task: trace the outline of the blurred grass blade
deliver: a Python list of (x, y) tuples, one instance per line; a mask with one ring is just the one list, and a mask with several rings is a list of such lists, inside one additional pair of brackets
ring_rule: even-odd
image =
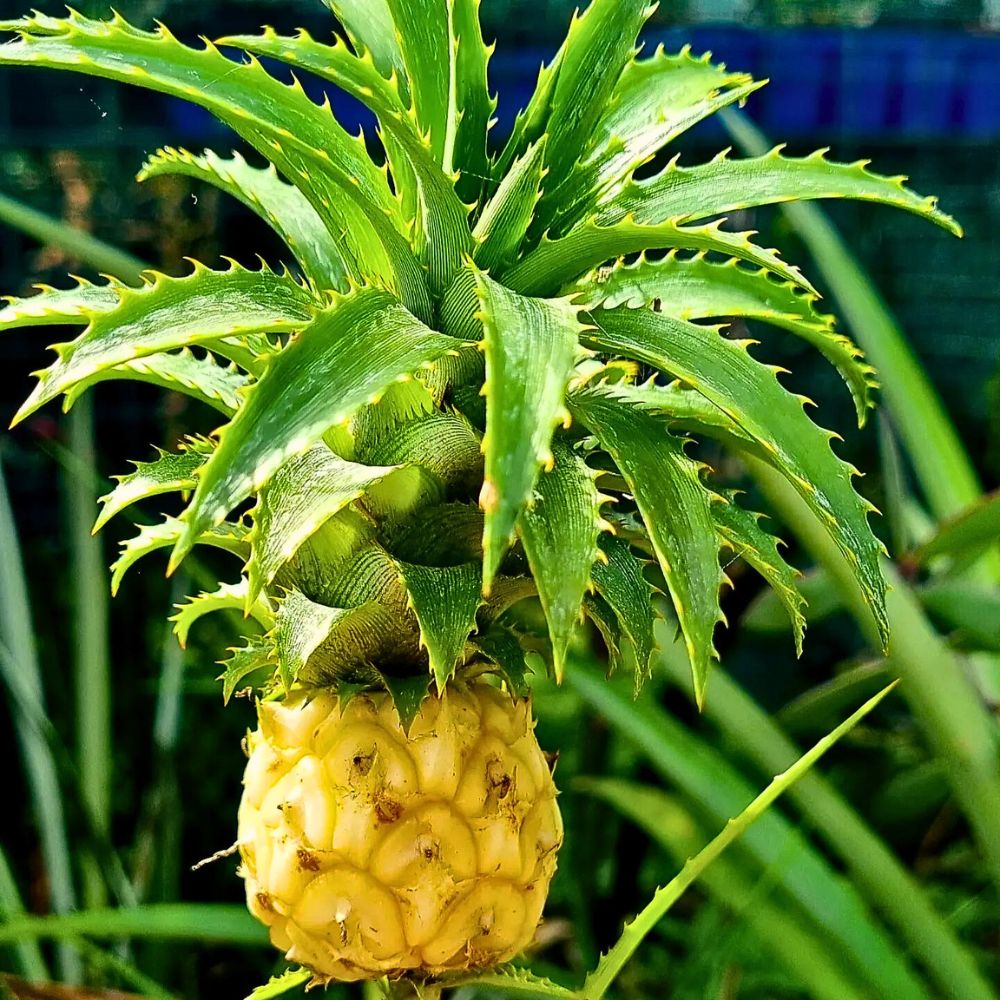
[[(1000, 759), (997, 752), (996, 723), (972, 682), (967, 677), (958, 658), (936, 632), (907, 583), (887, 562), (885, 568), (890, 587), (887, 603), (892, 638), (888, 658), (890, 670), (903, 681), (900, 691), (911, 707), (934, 750), (947, 767), (952, 789), (968, 820), (995, 885), (1000, 888)], [(870, 643), (878, 644), (877, 629), (845, 557), (828, 542), (821, 525), (779, 475), (759, 460), (743, 458), (773, 510), (788, 525), (814, 560), (824, 567), (841, 590), (846, 604)]]
[[(41, 673), (36, 650), (26, 581), (12, 512), (0, 463), (0, 581), (0, 640), (10, 655), (10, 661), (0, 656), (0, 668), (17, 675), (10, 678), (12, 685), (42, 717), (46, 716)], [(63, 914), (74, 909), (76, 900), (63, 809), (63, 801), (55, 764), (47, 742), (21, 711), (13, 711), (12, 716), (27, 776), (27, 782), (39, 833), (42, 856), (49, 885), (53, 912)], [(69, 944), (58, 949), (60, 979), (68, 983), (78, 983), (83, 972), (79, 957)], [(14, 671), (7, 670), (8, 662), (12, 663)]]
[[(63, 467), (69, 537), (73, 624), (72, 645), (75, 673), (76, 725), (76, 755), (81, 794), (99, 836), (107, 839), (111, 825), (112, 760), (108, 588), (102, 541), (90, 533), (98, 496), (93, 486), (96, 474), (92, 399), (88, 396), (79, 401), (69, 414), (69, 462)], [(83, 905), (96, 908), (107, 904), (106, 884), (96, 858), (86, 854), (81, 863)]]
[[(846, 974), (826, 948), (822, 928), (804, 920), (787, 905), (787, 900), (762, 897), (757, 882), (739, 864), (728, 858), (718, 858), (700, 877), (708, 892), (730, 910), (737, 921), (747, 923), (764, 949), (768, 951), (818, 1000), (862, 1000), (867, 995)], [(696, 855), (705, 842), (704, 832), (684, 807), (660, 790), (617, 779), (581, 780), (575, 787), (608, 803), (641, 828), (666, 851), (678, 867)]]
[(963, 646), (1000, 653), (1000, 591), (973, 582), (945, 578), (932, 581), (918, 590), (918, 595), (923, 606), (950, 630), (954, 630), (949, 637), (949, 641)]
[[(132, 988), (139, 990), (145, 1000), (177, 1000), (176, 995), (166, 989), (131, 963), (108, 951), (97, 946), (82, 938), (74, 938), (74, 944), (85, 957), (90, 967), (113, 975)], [(117, 992), (107, 994), (107, 1000), (120, 996)]]
[[(22, 900), (14, 876), (2, 847), (0, 847), (0, 921), (5, 921), (23, 916), (25, 912)], [(36, 941), (19, 941), (12, 946), (21, 972), (29, 981), (44, 982), (50, 979), (46, 964)]]
[[(811, 253), (849, 328), (878, 372), (883, 391), (926, 498), (937, 517), (947, 518), (978, 499), (982, 491), (975, 470), (936, 392), (880, 294), (824, 212), (814, 204), (786, 204), (780, 207)], [(772, 147), (765, 136), (745, 115), (726, 109), (719, 113), (738, 146), (749, 155), (763, 155)], [(1000, 568), (999, 559), (993, 569)]]
[(976, 556), (985, 550), (1000, 545), (1000, 490), (979, 499), (952, 518), (941, 524), (935, 534), (920, 546), (906, 561), (917, 566), (923, 566), (936, 557), (944, 556), (957, 561)]
[[(828, 947), (838, 952), (859, 973), (878, 967), (877, 995), (887, 1000), (928, 996), (905, 959), (852, 886), (836, 874), (832, 866), (779, 811), (772, 811), (747, 833), (738, 847), (739, 854), (751, 857), (759, 868), (773, 871), (781, 887), (826, 928)], [(607, 681), (598, 670), (577, 660), (567, 674), (567, 683), (629, 743), (636, 747), (663, 778), (697, 804), (718, 825), (740, 812), (754, 797), (754, 788), (719, 752), (647, 697), (633, 700), (620, 684)]]
[[(935, 995), (959, 1000), (996, 1000), (997, 995), (979, 972), (973, 954), (964, 948), (949, 924), (934, 908), (927, 893), (874, 831), (822, 776), (814, 772), (805, 777), (788, 793), (812, 829), (841, 860), (855, 883), (871, 903), (897, 930), (913, 956), (928, 970), (939, 992)], [(800, 751), (762, 709), (722, 671), (705, 711), (706, 717), (720, 728), (726, 737), (764, 773), (772, 774), (791, 765)], [(830, 711), (842, 712), (847, 697), (870, 697), (870, 685), (884, 686), (889, 676), (884, 664), (858, 668), (863, 674), (850, 676), (851, 686), (844, 685)], [(687, 663), (683, 650), (662, 631), (660, 665), (677, 687), (686, 692)]]
[(58, 247), (74, 258), (97, 271), (118, 277), (127, 282), (138, 283), (146, 266), (141, 260), (57, 219), (29, 207), (10, 197), (0, 193), (0, 222), (26, 234), (43, 244)]
[[(882, 658), (846, 667), (829, 680), (811, 686), (775, 713), (775, 718), (786, 733), (794, 735), (829, 727), (831, 718), (840, 714), (851, 704), (871, 696), (887, 684), (892, 678), (888, 664)], [(709, 713), (709, 717), (721, 725), (727, 724), (728, 720)], [(665, 661), (672, 672), (671, 657), (666, 657)], [(752, 748), (741, 748), (752, 754)], [(724, 711), (723, 706), (718, 706), (720, 713)], [(775, 725), (775, 734), (781, 733)]]
[[(600, 1000), (647, 935), (671, 907), (721, 853), (741, 836), (787, 790), (799, 779), (840, 739), (848, 733), (880, 703), (894, 687), (894, 683), (868, 701), (830, 733), (819, 741), (790, 767), (775, 777), (763, 792), (726, 824), (724, 828), (698, 855), (686, 862), (679, 874), (656, 893), (653, 899), (626, 928), (616, 944), (603, 956), (596, 969), (587, 979), (582, 993), (585, 1000)], [(861, 966), (857, 971), (871, 982), (872, 968), (878, 968), (879, 988), (886, 989), (884, 979), (888, 971), (884, 966), (867, 967)], [(915, 991), (908, 990), (906, 995), (926, 995), (918, 986)], [(902, 997), (904, 993), (891, 991), (887, 995), (894, 998)], [(594, 683), (591, 674), (584, 683)]]
[(254, 920), (243, 906), (223, 904), (175, 903), (171, 904), (154, 904), (129, 908), (92, 910), (53, 916), (22, 916), (0, 925), (0, 944), (35, 939), (64, 939), (77, 937), (155, 939), (254, 947), (269, 947), (268, 930)]

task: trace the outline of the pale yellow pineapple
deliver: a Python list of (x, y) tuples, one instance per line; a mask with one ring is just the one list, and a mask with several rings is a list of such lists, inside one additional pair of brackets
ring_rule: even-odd
[[(324, 981), (411, 975), (416, 979), (508, 961), (532, 942), (563, 837), (551, 773), (532, 732), (528, 649), (561, 680), (583, 618), (601, 633), (611, 669), (632, 671), (639, 686), (652, 667), (655, 590), (671, 605), (701, 700), (713, 662), (726, 564), (741, 556), (778, 591), (801, 643), (803, 599), (773, 537), (687, 449), (690, 437), (705, 437), (774, 467), (812, 508), (852, 566), (884, 639), (886, 624), (879, 546), (848, 466), (771, 368), (718, 324), (732, 318), (770, 324), (815, 346), (842, 372), (863, 422), (875, 379), (859, 351), (818, 308), (815, 290), (795, 266), (719, 220), (728, 213), (797, 198), (846, 197), (893, 204), (957, 231), (956, 223), (895, 179), (818, 155), (715, 159), (689, 168), (672, 159), (637, 179), (636, 172), (694, 123), (746, 98), (761, 84), (687, 51), (640, 53), (635, 40), (652, 10), (644, 0), (594, 0), (571, 29), (501, 150), (487, 142), (495, 108), (476, 0), (327, 0), (345, 34), (331, 43), (273, 32), (219, 39), (240, 58), (124, 22), (37, 14), (1, 24), (0, 63), (64, 68), (152, 88), (206, 107), (270, 164), (167, 148), (149, 158), (139, 177), (183, 174), (232, 194), (273, 228), (288, 247), (291, 267), (198, 264), (183, 278), (150, 273), (140, 287), (82, 282), (0, 308), (0, 329), (54, 323), (85, 327), (56, 357), (17, 417), (114, 377), (161, 385), (219, 413), (218, 430), (140, 464), (105, 499), (99, 525), (138, 500), (180, 493), (185, 508), (126, 541), (112, 584), (145, 554), (172, 547), (171, 569), (197, 544), (224, 550), (240, 560), (234, 579), (184, 605), (175, 619), (181, 641), (201, 614), (225, 608), (246, 613), (245, 642), (224, 665), (224, 696), (250, 691), (260, 698), (238, 825), (248, 904), (286, 955)], [(270, 75), (258, 55), (316, 75), (366, 104), (377, 118), (384, 162), (299, 86)]]
[(250, 756), (239, 815), (239, 843), (249, 908), (268, 927), (275, 946), (325, 979), (352, 980), (416, 970), (433, 973), (492, 966), (512, 958), (531, 942), (541, 915), (563, 834), (550, 767), (534, 736), (530, 705), (482, 682), (449, 686), (442, 697), (426, 700), (406, 734), (388, 694), (358, 694), (343, 707), (332, 693), (302, 694), (260, 707), (260, 727), (249, 739)]

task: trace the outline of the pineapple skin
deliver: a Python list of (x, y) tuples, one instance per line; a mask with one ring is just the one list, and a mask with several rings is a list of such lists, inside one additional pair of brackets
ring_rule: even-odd
[(259, 729), (251, 734), (237, 832), (248, 907), (269, 929), (271, 940), (290, 960), (310, 968), (319, 982), (354, 981), (416, 972), (431, 975), (490, 967), (513, 958), (531, 942), (541, 915), (563, 833), (550, 766), (537, 741), (529, 699), (516, 699), (482, 681), (449, 685), (441, 697), (427, 697), (406, 734), (388, 693), (359, 694), (343, 705), (335, 693), (303, 693), (259, 706)]

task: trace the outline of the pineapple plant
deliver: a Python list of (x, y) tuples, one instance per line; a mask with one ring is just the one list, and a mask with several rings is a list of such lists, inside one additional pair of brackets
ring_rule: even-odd
[[(408, 977), (418, 982), (506, 963), (532, 943), (563, 835), (550, 763), (535, 739), (529, 685), (536, 671), (562, 679), (581, 620), (601, 635), (611, 670), (630, 671), (639, 687), (650, 670), (657, 593), (664, 594), (686, 647), (699, 702), (714, 662), (726, 558), (744, 558), (779, 594), (801, 647), (804, 603), (775, 538), (687, 449), (700, 436), (772, 466), (802, 495), (848, 560), (887, 642), (879, 543), (853, 476), (796, 395), (724, 325), (734, 317), (770, 324), (815, 346), (842, 373), (863, 424), (877, 381), (857, 347), (836, 329), (807, 278), (772, 250), (724, 224), (727, 213), (786, 200), (839, 197), (896, 205), (958, 233), (957, 223), (898, 179), (814, 155), (719, 156), (695, 167), (657, 156), (683, 131), (722, 108), (742, 103), (762, 84), (688, 51), (643, 55), (636, 39), (653, 8), (635, 0), (595, 0), (577, 16), (504, 145), (489, 143), (494, 109), (476, 0), (326, 0), (341, 30), (328, 41), (272, 31), (183, 45), (163, 24), (143, 31), (114, 13), (106, 20), (36, 13), (1, 23), (0, 63), (74, 70), (156, 90), (206, 107), (266, 162), (164, 147), (145, 162), (139, 180), (176, 173), (219, 187), (268, 222), (289, 249), (284, 265), (194, 262), (184, 277), (149, 272), (139, 286), (109, 278), (6, 300), (0, 328), (75, 324), (83, 329), (43, 372), (15, 422), (61, 396), (67, 408), (87, 389), (109, 379), (137, 379), (187, 395), (219, 414), (219, 429), (136, 465), (103, 500), (96, 528), (140, 500), (180, 493), (184, 511), (138, 531), (113, 566), (112, 589), (141, 557), (168, 549), (170, 572), (198, 545), (231, 552), (243, 570), (180, 606), (174, 622), (182, 644), (200, 616), (226, 608), (244, 613), (247, 633), (222, 666), (223, 698), (250, 693), (258, 707), (237, 824), (246, 901), (280, 950), (318, 982)], [(301, 88), (268, 72), (263, 57), (342, 88), (375, 112), (378, 135), (351, 135)]]

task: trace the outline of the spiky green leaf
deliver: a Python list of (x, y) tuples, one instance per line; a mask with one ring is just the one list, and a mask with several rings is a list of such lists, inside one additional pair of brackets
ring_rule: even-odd
[(581, 456), (565, 443), (553, 440), (554, 467), (538, 477), (532, 502), (522, 511), (519, 522), (519, 531), (546, 618), (552, 647), (553, 665), (557, 680), (563, 676), (566, 652), (574, 631), (580, 620), (582, 602), (598, 555), (597, 540), (601, 524), (600, 509), (602, 498), (595, 483), (595, 475)]
[(208, 183), (237, 199), (272, 227), (292, 252), (303, 272), (320, 289), (346, 290), (349, 268), (319, 215), (298, 188), (281, 179), (273, 166), (253, 167), (237, 152), (227, 159), (209, 150), (200, 155), (181, 149), (166, 147), (157, 151), (145, 161), (137, 176), (142, 181), (166, 175), (183, 175)]
[(642, 563), (633, 553), (627, 543), (609, 534), (602, 534), (598, 542), (605, 561), (599, 559), (593, 569), (593, 580), (597, 591), (615, 615), (622, 634), (627, 637), (635, 657), (637, 690), (649, 676), (651, 659), (655, 644), (653, 628), (655, 620), (653, 604), (653, 588), (645, 578)]
[(797, 653), (801, 655), (806, 622), (803, 612), (806, 602), (797, 585), (799, 572), (785, 562), (779, 550), (780, 539), (764, 530), (759, 523), (761, 516), (738, 505), (734, 494), (727, 495), (728, 503), (716, 505), (713, 510), (719, 534), (736, 555), (742, 558), (764, 577), (786, 609), (793, 629)]
[(882, 546), (873, 533), (866, 516), (875, 508), (855, 491), (851, 478), (857, 471), (834, 455), (829, 440), (837, 436), (815, 425), (804, 412), (804, 398), (787, 391), (776, 378), (778, 370), (756, 361), (747, 351), (747, 343), (726, 339), (715, 329), (678, 320), (664, 314), (625, 308), (592, 313), (597, 330), (584, 337), (592, 346), (649, 364), (682, 380), (704, 396), (753, 439), (811, 507), (856, 573), (885, 641), (888, 631), (885, 609), (885, 583), (879, 563)]
[(558, 204), (561, 184), (572, 171), (608, 104), (624, 68), (633, 56), (639, 31), (654, 8), (644, 0), (593, 0), (581, 16), (575, 12), (566, 37), (545, 128), (549, 138), (545, 151), (545, 162), (549, 169), (541, 204)]
[(110, 492), (98, 500), (102, 507), (93, 529), (96, 534), (112, 517), (131, 505), (144, 499), (165, 493), (193, 490), (195, 486), (195, 472), (205, 461), (211, 445), (203, 439), (190, 441), (185, 449), (175, 452), (168, 452), (158, 448), (159, 458), (150, 462), (135, 462), (135, 472), (117, 477), (118, 485)]
[(363, 465), (343, 460), (321, 442), (284, 463), (261, 491), (252, 513), (253, 526), (248, 537), (251, 553), (247, 569), (249, 578), (248, 599), (253, 600), (308, 538), (333, 516), (363, 495), (374, 483), (382, 481), (399, 468)]
[(224, 668), (223, 673), (216, 678), (223, 683), (223, 697), (226, 705), (241, 687), (248, 681), (253, 681), (247, 687), (263, 687), (269, 680), (275, 666), (270, 642), (262, 636), (247, 637), (243, 646), (229, 649), (230, 657), (219, 664)]
[(400, 45), (400, 40), (393, 19), (388, 0), (322, 0), (333, 12), (347, 33), (355, 49), (363, 55), (367, 53), (380, 73), (385, 77), (392, 77), (401, 89), (404, 98), (408, 96), (408, 79)]
[(513, 260), (526, 234), (541, 192), (541, 185), (544, 174), (544, 154), (546, 139), (544, 137), (527, 149), (522, 157), (515, 162), (483, 209), (477, 222), (473, 235), (477, 244), (474, 256), (477, 265), (484, 270), (501, 270)]
[(1, 300), (6, 303), (0, 310), (0, 331), (36, 326), (87, 324), (93, 314), (108, 311), (117, 305), (119, 298), (117, 290), (122, 284), (113, 280), (104, 285), (98, 285), (77, 277), (77, 286), (67, 289), (56, 289), (51, 286), (42, 284), (36, 285), (37, 294), (21, 298), (5, 295)]
[(766, 322), (791, 332), (816, 347), (838, 369), (852, 393), (860, 426), (872, 404), (871, 393), (878, 385), (874, 369), (865, 362), (862, 352), (849, 338), (833, 330), (833, 317), (819, 313), (816, 307), (817, 295), (804, 292), (792, 282), (775, 281), (767, 270), (752, 270), (741, 266), (734, 258), (721, 263), (709, 261), (702, 252), (692, 257), (680, 257), (672, 250), (666, 257), (654, 261), (643, 256), (633, 262), (595, 270), (573, 285), (591, 305), (607, 307), (648, 305), (680, 319), (692, 320), (740, 317)]
[(118, 287), (119, 302), (112, 309), (93, 314), (85, 331), (73, 342), (56, 346), (58, 360), (49, 368), (38, 374), (39, 383), (16, 415), (17, 422), (84, 379), (133, 359), (193, 344), (207, 345), (224, 356), (232, 355), (247, 364), (245, 347), (227, 341), (246, 335), (292, 330), (308, 322), (318, 305), (310, 292), (289, 277), (267, 270), (249, 271), (233, 263), (229, 270), (214, 271), (198, 264), (190, 276), (174, 279), (158, 274), (141, 288)]
[(0, 22), (0, 31), (14, 32), (18, 37), (0, 48), (0, 63), (74, 70), (156, 90), (202, 105), (272, 161), (298, 187), (320, 215), (333, 239), (343, 243), (343, 256), (357, 282), (375, 276), (397, 290), (405, 302), (423, 316), (429, 316), (430, 306), (424, 279), (401, 230), (405, 223), (385, 177), (368, 155), (363, 139), (351, 138), (334, 119), (328, 103), (319, 107), (309, 99), (297, 81), (287, 85), (270, 76), (255, 58), (234, 63), (209, 42), (201, 50), (183, 45), (161, 26), (151, 33), (133, 27), (118, 15), (103, 23), (73, 12), (64, 20), (38, 14), (16, 21)]
[[(184, 603), (176, 605), (177, 611), (169, 620), (175, 624), (173, 630), (181, 647), (186, 647), (190, 630), (195, 623), (206, 615), (222, 611), (243, 612), (247, 602), (248, 582), (244, 576), (237, 584), (222, 583), (215, 591), (200, 593), (197, 597), (188, 598)], [(263, 628), (268, 629), (274, 625), (274, 615), (265, 599), (261, 598), (251, 604), (249, 613)]]
[(630, 216), (640, 223), (654, 224), (667, 220), (690, 222), (765, 204), (825, 198), (844, 198), (881, 203), (905, 210), (932, 221), (959, 236), (962, 230), (954, 220), (937, 209), (937, 199), (921, 197), (904, 187), (904, 177), (883, 177), (866, 169), (868, 161), (840, 164), (825, 159), (826, 150), (820, 150), (804, 158), (783, 158), (780, 145), (762, 157), (730, 160), (725, 150), (706, 164), (689, 168), (680, 166), (675, 157), (662, 172), (647, 180), (633, 181), (607, 201), (598, 213), (599, 220), (606, 225)]
[(223, 366), (216, 362), (210, 352), (200, 358), (187, 348), (178, 351), (159, 353), (125, 362), (99, 371), (77, 382), (65, 392), (64, 410), (69, 410), (84, 392), (95, 385), (105, 381), (124, 380), (139, 381), (188, 396), (205, 404), (227, 416), (231, 416), (240, 405), (240, 392), (249, 384), (249, 380), (234, 364)]
[(460, 172), (456, 189), (466, 202), (476, 202), (490, 177), (490, 162), (487, 150), (487, 137), (497, 102), (488, 91), (488, 63), (494, 47), (485, 45), (480, 26), (479, 11), (481, 0), (449, 0), (451, 41), (454, 51), (454, 69), (450, 92), (450, 115), (454, 114), (454, 151), (451, 158), (445, 157), (445, 166), (451, 165)]
[(494, 625), (472, 637), (471, 642), (472, 646), (497, 667), (501, 675), (511, 691), (516, 695), (523, 696), (527, 694), (529, 689), (527, 678), (529, 672), (524, 650), (517, 635), (513, 630), (502, 625)]
[(711, 63), (709, 53), (699, 57), (692, 56), (687, 46), (678, 54), (665, 54), (661, 46), (651, 58), (629, 62), (619, 80), (609, 106), (590, 137), (587, 152), (563, 185), (559, 198), (560, 203), (551, 220), (551, 226), (558, 231), (595, 210), (601, 199), (616, 191), (632, 172), (692, 125), (731, 103), (742, 101), (762, 85), (746, 74), (727, 71), (724, 65)]
[(654, 225), (641, 224), (629, 218), (609, 225), (603, 225), (594, 218), (580, 224), (565, 236), (557, 239), (543, 238), (539, 246), (502, 274), (503, 282), (522, 294), (545, 295), (553, 294), (597, 266), (625, 255), (651, 249), (682, 249), (714, 252), (749, 262), (765, 269), (810, 291), (815, 291), (798, 269), (782, 261), (777, 251), (762, 249), (748, 238), (754, 233), (737, 233), (722, 229), (720, 222), (702, 226), (682, 225), (669, 221)]
[[(306, 70), (333, 82), (369, 106), (378, 116), (383, 129), (394, 140), (389, 145), (395, 176), (399, 176), (399, 155), (405, 156), (408, 178), (412, 171), (418, 203), (414, 244), (427, 265), (434, 288), (439, 291), (444, 289), (461, 262), (462, 255), (471, 248), (466, 209), (455, 192), (449, 166), (444, 173), (434, 155), (437, 150), (418, 130), (421, 120), (416, 121), (401, 107), (399, 94), (391, 83), (380, 76), (372, 63), (358, 58), (341, 43), (331, 46), (317, 42), (302, 30), (296, 37), (281, 37), (270, 28), (261, 36), (231, 36), (221, 39), (220, 43), (236, 45), (255, 53), (279, 59), (297, 68)], [(423, 15), (416, 20), (429, 30), (435, 21), (434, 17)], [(445, 7), (437, 6), (443, 18)], [(440, 52), (433, 59), (440, 63)]]
[(686, 455), (683, 441), (668, 432), (662, 420), (633, 403), (616, 385), (585, 387), (570, 394), (569, 403), (573, 415), (592, 431), (615, 462), (628, 483), (651, 540), (666, 581), (690, 659), (698, 701), (702, 703), (710, 666), (717, 658), (713, 637), (716, 624), (723, 619), (719, 606), (719, 593), (724, 578), (719, 563), (719, 546), (711, 509), (717, 498), (701, 481), (699, 465)]
[(172, 557), (175, 566), (206, 527), (219, 522), (234, 507), (254, 491), (261, 489), (287, 460), (310, 449), (331, 426), (342, 424), (396, 380), (463, 346), (461, 342), (427, 328), (389, 293), (369, 286), (338, 298), (306, 327), (273, 360), (221, 437), (220, 445), (200, 475), (198, 486), (184, 517), (187, 528)]
[(481, 575), (478, 563), (467, 563), (451, 567), (432, 567), (399, 562), (399, 570), (406, 588), (410, 605), (419, 623), (421, 645), (426, 648), (438, 692), (442, 693), (460, 661), (467, 639), (476, 626), (476, 615), (481, 602)]
[(270, 977), (267, 983), (255, 989), (245, 1000), (273, 1000), (303, 985), (308, 984), (313, 977), (313, 973), (309, 969), (300, 968), (298, 969), (289, 969), (278, 975)]
[[(183, 533), (185, 525), (179, 519), (168, 516), (162, 522), (142, 526), (138, 534), (124, 541), (118, 558), (112, 565), (111, 591), (113, 595), (117, 593), (125, 573), (142, 558), (156, 551), (174, 546)], [(246, 538), (247, 530), (242, 524), (227, 522), (215, 526), (199, 534), (194, 543), (218, 548), (245, 559), (248, 554)]]
[(485, 348), (487, 425), (482, 447), (486, 462), (480, 503), (485, 511), (483, 581), (486, 593), (514, 534), (518, 517), (531, 496), (542, 464), (552, 462), (550, 443), (556, 425), (565, 415), (565, 391), (577, 352), (582, 327), (577, 308), (565, 300), (532, 299), (518, 294), (478, 272), (476, 276)]

